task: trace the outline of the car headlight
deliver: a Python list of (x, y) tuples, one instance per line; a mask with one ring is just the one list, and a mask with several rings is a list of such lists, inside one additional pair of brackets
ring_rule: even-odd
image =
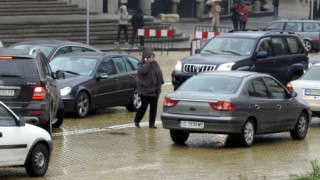
[(182, 64), (180, 60), (176, 62), (178, 63), (175, 65), (175, 70), (178, 71), (182, 71)]
[(217, 69), (219, 71), (230, 71), (235, 63), (233, 62), (229, 63), (225, 63), (220, 65)]
[(68, 95), (71, 91), (72, 88), (68, 86), (61, 88), (60, 92), (61, 96), (63, 96)]

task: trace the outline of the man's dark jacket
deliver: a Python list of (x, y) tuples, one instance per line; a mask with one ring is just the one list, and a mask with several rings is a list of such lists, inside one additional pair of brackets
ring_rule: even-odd
[(144, 20), (143, 13), (141, 9), (138, 9), (136, 13), (133, 16), (132, 14), (131, 23), (134, 29), (135, 27), (135, 29), (142, 28), (144, 25)]

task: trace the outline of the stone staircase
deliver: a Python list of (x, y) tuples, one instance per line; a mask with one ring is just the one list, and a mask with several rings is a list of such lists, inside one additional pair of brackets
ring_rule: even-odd
[[(0, 0), (0, 39), (5, 47), (7, 47), (14, 43), (26, 40), (49, 39), (57, 39), (68, 40), (86, 43), (86, 18), (86, 9), (80, 8), (76, 5), (72, 5), (56, 0)], [(118, 25), (117, 15), (102, 15), (91, 13), (90, 16), (90, 45), (100, 45), (111, 44), (116, 40)], [(180, 41), (187, 40), (181, 34), (177, 33), (175, 35), (175, 41)], [(146, 17), (145, 20), (146, 24), (156, 23), (153, 17)], [(132, 27), (129, 24), (128, 34), (130, 39), (131, 35)], [(120, 42), (124, 42), (124, 36), (122, 33)]]

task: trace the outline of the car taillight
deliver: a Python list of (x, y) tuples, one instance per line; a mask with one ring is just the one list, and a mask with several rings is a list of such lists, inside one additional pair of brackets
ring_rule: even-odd
[(32, 100), (44, 100), (45, 98), (46, 93), (46, 89), (44, 87), (40, 86), (36, 86), (34, 89), (33, 96), (32, 95)]
[(179, 101), (180, 100), (175, 100), (168, 98), (164, 98), (163, 101), (163, 107), (174, 107)]
[(234, 105), (232, 103), (223, 101), (219, 101), (217, 102), (211, 102), (209, 103), (212, 109), (216, 110), (217, 111), (233, 111), (234, 109)]
[(10, 56), (0, 56), (0, 59), (14, 59)]
[(290, 82), (286, 84), (287, 89), (291, 92), (292, 90), (293, 92), (293, 88), (291, 82)]

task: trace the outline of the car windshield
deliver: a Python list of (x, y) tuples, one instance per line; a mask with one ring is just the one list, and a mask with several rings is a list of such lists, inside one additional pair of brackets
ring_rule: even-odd
[(46, 57), (49, 58), (49, 56), (53, 50), (53, 47), (41, 45), (14, 45), (16, 46), (12, 46), (9, 48), (16, 49), (31, 49), (33, 48), (38, 49), (45, 54)]
[(242, 80), (242, 78), (229, 76), (222, 76), (216, 75), (214, 76), (194, 76), (181, 85), (181, 86), (178, 91), (187, 91), (206, 92), (221, 93), (228, 94), (232, 94), (236, 93)]
[(320, 70), (320, 66), (311, 66), (309, 70), (299, 79), (304, 80), (311, 80), (320, 81), (320, 77), (319, 74)]
[(253, 50), (253, 46), (255, 41), (255, 39), (246, 38), (234, 37), (217, 37), (215, 38), (214, 38), (209, 42), (205, 46), (201, 51), (201, 54), (223, 54), (230, 55), (243, 56), (247, 56), (251, 54)]
[(64, 71), (71, 74), (80, 75), (90, 76), (94, 70), (95, 67), (98, 61), (99, 60), (94, 58), (74, 57), (56, 57), (58, 58), (54, 58), (50, 63), (51, 69), (55, 72), (58, 70)]

